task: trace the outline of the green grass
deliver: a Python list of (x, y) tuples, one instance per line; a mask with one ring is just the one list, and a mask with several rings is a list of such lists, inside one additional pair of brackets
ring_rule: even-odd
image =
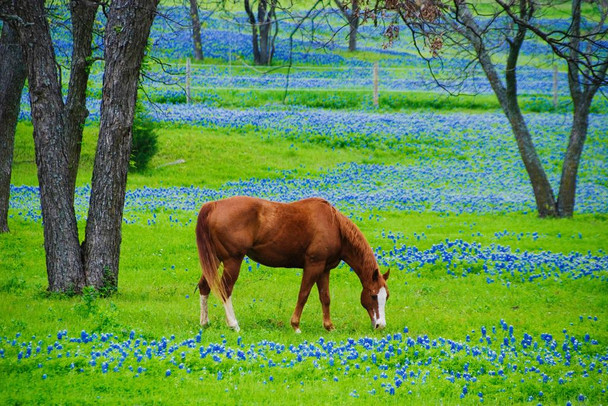
[[(329, 150), (323, 146), (306, 144), (305, 148), (285, 139), (260, 140), (260, 131), (240, 131), (225, 129), (216, 130), (184, 127), (159, 127), (158, 134), (159, 151), (145, 171), (129, 173), (128, 188), (170, 186), (185, 186), (218, 187), (228, 181), (253, 178), (272, 178), (283, 176), (283, 170), (314, 174), (346, 161), (373, 163), (380, 163), (397, 158), (397, 153), (381, 151), (371, 153), (367, 151), (348, 151), (344, 149)], [(12, 179), (14, 185), (30, 185), (37, 184), (37, 174), (33, 146), (32, 127), (30, 123), (20, 123), (17, 128)], [(83, 137), (81, 163), (76, 185), (90, 184), (93, 166), (98, 127), (86, 126)], [(175, 163), (181, 160), (186, 162)]]
[[(329, 334), (322, 328), (320, 306), (313, 291), (302, 319), (303, 335), (295, 335), (288, 323), (295, 304), (301, 271), (261, 267), (250, 272), (245, 264), (234, 292), (235, 309), (242, 331), (236, 335), (225, 326), (222, 306), (214, 297), (210, 303), (211, 326), (203, 332), (203, 343), (221, 343), (235, 347), (239, 336), (247, 346), (264, 340), (297, 345), (304, 340), (315, 342), (320, 336), (336, 341), (367, 336), (376, 337), (399, 332), (407, 325), (412, 338), (422, 334), (459, 340), (482, 326), (496, 325), (503, 318), (520, 333), (524, 331), (536, 336), (546, 332), (558, 337), (565, 326), (573, 334), (580, 331), (590, 334), (604, 345), (608, 340), (608, 290), (605, 284), (589, 280), (513, 284), (509, 289), (498, 283), (488, 285), (483, 276), (454, 279), (445, 275), (445, 271), (429, 269), (420, 275), (401, 273), (393, 268), (389, 282), (391, 297), (387, 306), (388, 327), (383, 333), (370, 331), (368, 317), (358, 303), (360, 285), (355, 275), (343, 266), (333, 271), (331, 276), (332, 314), (337, 330)], [(0, 238), (3, 255), (0, 264), (0, 336), (14, 337), (15, 333), (41, 338), (65, 329), (77, 336), (81, 330), (127, 335), (131, 330), (151, 340), (175, 334), (178, 342), (198, 333), (198, 295), (193, 293), (199, 274), (192, 227), (177, 226), (162, 214), (154, 226), (124, 225), (119, 293), (106, 300), (89, 295), (72, 298), (45, 294), (46, 281), (40, 225), (16, 221), (11, 224), (13, 232)], [(214, 403), (266, 402), (279, 395), (286, 403), (304, 404), (323, 398), (341, 402), (355, 388), (363, 395), (368, 390), (355, 375), (341, 377), (339, 386), (331, 380), (337, 371), (325, 370), (313, 373), (303, 365), (289, 369), (263, 370), (254, 362), (246, 372), (229, 371), (229, 361), (224, 366), (193, 362), (196, 373), (163, 382), (164, 363), (147, 362), (148, 373), (135, 380), (127, 372), (102, 375), (91, 371), (80, 374), (67, 371), (68, 360), (45, 369), (55, 389), (48, 391), (35, 362), (8, 365), (0, 362), (5, 384), (14, 388), (28, 381), (30, 390), (21, 392), (0, 391), (2, 402), (56, 403), (122, 402), (127, 396), (144, 403), (155, 402), (184, 403), (203, 395)], [(546, 221), (516, 214), (504, 216), (479, 216), (467, 215), (442, 217), (432, 214), (385, 213), (383, 220), (360, 221), (360, 225), (374, 246), (391, 246), (380, 234), (381, 228), (400, 230), (412, 241), (415, 232), (427, 234), (427, 240), (415, 243), (422, 249), (445, 239), (464, 238), (472, 231), (481, 233), (482, 237), (470, 238), (485, 245), (496, 242), (493, 232), (507, 229), (522, 232), (533, 230), (545, 235), (541, 240), (499, 241), (515, 249), (564, 251), (602, 248), (608, 239), (605, 223), (590, 215), (567, 221)], [(447, 383), (433, 380), (425, 386), (413, 387), (413, 394), (390, 397), (380, 394), (375, 399), (390, 403), (411, 402), (437, 402), (441, 397), (448, 403), (459, 403), (458, 394)], [(557, 237), (557, 229), (564, 235), (576, 234), (580, 229), (591, 230), (578, 245)], [(486, 401), (503, 403), (508, 399), (485, 381)], [(579, 323), (580, 315), (597, 315), (599, 323)], [(219, 367), (227, 377), (219, 382), (215, 377)], [(274, 376), (274, 386), (261, 385), (270, 375)], [(194, 213), (173, 213), (185, 221)], [(538, 390), (538, 385), (531, 381), (530, 391)], [(438, 356), (430, 351), (418, 357)], [(561, 400), (558, 393), (549, 399)], [(508, 395), (524, 396), (514, 391)]]
[[(301, 270), (275, 269), (244, 263), (232, 300), (242, 331), (237, 334), (227, 328), (221, 303), (214, 296), (210, 300), (210, 327), (202, 331), (201, 345), (220, 344), (230, 348), (257, 348), (265, 341), (286, 346), (317, 343), (321, 337), (336, 344), (367, 337), (380, 340), (408, 329), (407, 337), (423, 335), (463, 342), (468, 334), (476, 346), (481, 326), (497, 326), (501, 318), (514, 327), (518, 342), (525, 331), (538, 341), (541, 334), (551, 333), (561, 345), (565, 330), (580, 340), (587, 333), (599, 342), (598, 347), (585, 346), (570, 367), (543, 365), (542, 371), (556, 378), (543, 385), (539, 374), (508, 374), (503, 378), (479, 373), (477, 382), (467, 382), (470, 394), (461, 400), (462, 379), (452, 385), (438, 370), (462, 371), (466, 363), (473, 372), (496, 365), (461, 351), (450, 358), (437, 348), (410, 350), (399, 356), (373, 364), (359, 359), (361, 370), (352, 363), (330, 366), (324, 358), (317, 369), (310, 360), (286, 369), (281, 360), (294, 361), (288, 350), (279, 355), (268, 350), (268, 358), (280, 365), (271, 368), (266, 359), (212, 361), (198, 357), (198, 348), (188, 353), (185, 362), (192, 372), (188, 374), (158, 357), (144, 363), (147, 371), (137, 377), (126, 368), (139, 365), (131, 357), (120, 371), (104, 373), (88, 364), (88, 358), (75, 356), (105, 349), (100, 342), (90, 345), (62, 342), (73, 356), (46, 356), (46, 345), (54, 343), (58, 332), (67, 330), (70, 337), (79, 337), (82, 331), (99, 334), (110, 331), (123, 343), (133, 330), (137, 339), (158, 340), (175, 334), (174, 344), (198, 335), (199, 294), (194, 291), (200, 275), (193, 228), (196, 212), (158, 212), (155, 224), (124, 224), (118, 293), (103, 299), (90, 290), (81, 296), (48, 294), (42, 224), (23, 220), (13, 209), (9, 234), (0, 234), (0, 350), (0, 404), (272, 404), (480, 404), (477, 392), (483, 392), (485, 404), (519, 404), (523, 403), (564, 404), (584, 394), (589, 404), (606, 404), (606, 382), (597, 365), (588, 379), (581, 377), (586, 354), (606, 354), (608, 347), (608, 285), (596, 279), (547, 278), (532, 282), (488, 283), (484, 274), (455, 277), (447, 274), (444, 265), (427, 265), (413, 273), (391, 262), (386, 331), (371, 331), (367, 314), (358, 303), (361, 286), (355, 274), (343, 265), (331, 272), (332, 317), (336, 331), (324, 331), (316, 288), (312, 292), (301, 321), (302, 335), (296, 335), (289, 324), (301, 280)], [(338, 148), (333, 150), (311, 142), (301, 143), (279, 137), (270, 140), (254, 130), (213, 130), (191, 127), (159, 126), (159, 151), (145, 171), (129, 174), (128, 188), (180, 186), (218, 187), (240, 179), (316, 175), (345, 162), (389, 164), (408, 164), (409, 156), (388, 151)], [(393, 243), (382, 231), (404, 234), (399, 243), (425, 250), (444, 241), (461, 239), (488, 247), (494, 244), (522, 251), (604, 255), (608, 242), (608, 218), (605, 214), (579, 215), (567, 220), (541, 220), (533, 214), (442, 214), (377, 211), (358, 213), (355, 220), (374, 248), (392, 249)], [(381, 92), (378, 112), (427, 111), (495, 112), (500, 108), (493, 95), (449, 97), (431, 92)], [(369, 89), (337, 91), (288, 90), (286, 105), (343, 110), (373, 109)], [(259, 108), (283, 104), (283, 90), (217, 90), (194, 93), (194, 100), (226, 108)], [(12, 182), (16, 185), (37, 185), (31, 123), (18, 124)], [(411, 379), (393, 396), (386, 393), (373, 376), (411, 361), (410, 372), (434, 371), (425, 383), (419, 376)], [(90, 184), (98, 127), (86, 126), (78, 185)], [(526, 113), (554, 111), (548, 96), (521, 95), (521, 108)], [(18, 360), (17, 353), (25, 348), (10, 344), (14, 338), (22, 343), (44, 341), (41, 356)], [(149, 93), (154, 103), (184, 102), (185, 95)], [(342, 56), (375, 62), (379, 57), (375, 53), (359, 52)], [(596, 97), (592, 112), (608, 112), (606, 99)], [(569, 98), (559, 98), (559, 113), (571, 110)], [(547, 17), (562, 16), (568, 5), (547, 11)], [(556, 379), (574, 370), (575, 376), (562, 386)], [(449, 144), (433, 145), (447, 156), (452, 153)], [(297, 9), (308, 9), (314, 2), (305, 0), (296, 4)], [(512, 361), (522, 369), (531, 365), (521, 360)], [(423, 364), (430, 356), (436, 361), (431, 367)], [(434, 148), (419, 148), (432, 156)], [(228, 6), (241, 11), (240, 2)], [(511, 236), (495, 236), (507, 229)], [(79, 224), (82, 239), (84, 222)]]
[[(15, 349), (8, 344), (18, 333), (26, 339), (54, 341), (58, 331), (67, 330), (72, 338), (82, 332), (111, 332), (125, 340), (131, 330), (139, 337), (152, 340), (175, 335), (175, 343), (198, 334), (198, 294), (193, 291), (200, 276), (192, 223), (196, 212), (159, 213), (155, 225), (124, 224), (118, 293), (103, 300), (90, 291), (79, 298), (47, 294), (42, 225), (11, 217), (11, 233), (0, 235), (0, 336), (0, 347), (6, 350), (6, 360), (0, 358), (4, 389), (0, 391), (2, 404), (25, 403), (192, 403), (202, 401), (219, 404), (283, 402), (292, 404), (381, 402), (391, 404), (479, 403), (476, 392), (483, 392), (487, 404), (522, 403), (544, 390), (543, 403), (563, 404), (583, 391), (592, 403), (602, 403), (601, 384), (592, 389), (580, 376), (565, 386), (553, 381), (543, 386), (536, 377), (526, 377), (522, 383), (515, 373), (500, 381), (486, 375), (470, 385), (471, 397), (459, 399), (460, 387), (435, 374), (391, 396), (371, 376), (383, 372), (377, 365), (369, 372), (354, 369), (347, 375), (342, 366), (328, 367), (326, 359), (316, 370), (309, 361), (290, 368), (261, 366), (266, 362), (251, 360), (240, 364), (226, 359), (220, 363), (188, 355), (187, 364), (193, 371), (189, 375), (174, 367), (172, 377), (165, 378), (166, 362), (155, 358), (145, 364), (147, 371), (137, 378), (125, 367), (119, 372), (102, 373), (77, 358), (45, 358), (16, 361)], [(337, 329), (329, 334), (323, 329), (316, 289), (312, 293), (301, 320), (302, 335), (294, 334), (289, 324), (301, 278), (301, 270), (273, 269), (244, 264), (232, 298), (242, 331), (237, 334), (226, 328), (222, 306), (215, 297), (210, 300), (211, 327), (203, 331), (201, 344), (222, 343), (231, 348), (248, 347), (267, 340), (288, 346), (317, 342), (320, 337), (337, 342), (366, 337), (380, 338), (409, 329), (409, 337), (424, 335), (462, 341), (482, 326), (494, 326), (502, 319), (514, 327), (519, 341), (524, 331), (538, 338), (544, 332), (560, 338), (563, 329), (578, 337), (588, 333), (605, 349), (608, 342), (608, 286), (593, 279), (572, 280), (565, 278), (513, 284), (487, 283), (483, 274), (459, 278), (451, 277), (440, 267), (426, 266), (417, 273), (404, 272), (391, 263), (390, 296), (387, 306), (387, 330), (380, 332), (370, 330), (369, 319), (359, 304), (360, 282), (345, 265), (331, 273), (332, 318)], [(343, 162), (403, 163), (408, 157), (388, 152), (370, 153), (347, 149), (328, 150), (310, 143), (293, 145), (289, 140), (262, 141), (259, 133), (171, 127), (159, 129), (159, 152), (146, 172), (129, 174), (129, 187), (188, 185), (215, 187), (240, 178), (281, 176), (281, 170), (296, 170), (294, 176), (326, 169)], [(603, 215), (580, 215), (568, 220), (542, 220), (531, 214), (486, 215), (386, 212), (363, 213), (356, 220), (373, 247), (389, 250), (393, 244), (381, 231), (403, 232), (401, 243), (423, 250), (449, 239), (477, 242), (486, 247), (494, 243), (529, 252), (598, 253), (608, 245), (607, 217)], [(13, 184), (37, 184), (30, 124), (18, 124)], [(89, 183), (93, 161), (96, 127), (85, 129), (81, 175), (78, 184)], [(442, 356), (433, 348), (410, 353), (389, 362), (421, 361)], [(488, 367), (480, 359), (460, 354), (442, 364), (458, 371), (466, 363)], [(88, 352), (90, 347), (65, 343), (74, 351)], [(495, 233), (505, 231), (524, 236), (496, 238)], [(568, 368), (544, 369), (556, 376), (567, 372)], [(85, 370), (81, 374), (69, 368), (72, 361)], [(291, 356), (288, 352), (272, 358), (278, 363)], [(157, 167), (183, 158), (186, 163)], [(579, 317), (597, 316), (597, 323)], [(538, 239), (528, 236), (537, 231)], [(581, 371), (575, 364), (570, 369)]]
[[(288, 89), (287, 93), (282, 89), (215, 89), (213, 90), (194, 90), (191, 97), (193, 102), (204, 103), (210, 106), (235, 109), (244, 108), (262, 108), (268, 106), (288, 106), (343, 110), (365, 110), (386, 113), (413, 111), (460, 112), (480, 113), (499, 111), (500, 105), (494, 94), (469, 94), (451, 95), (435, 92), (408, 92), (380, 90), (378, 107), (373, 107), (373, 93), (371, 89), (342, 89), (338, 90), (308, 89)], [(556, 108), (553, 103), (553, 97), (546, 95), (520, 95), (519, 100), (521, 110), (526, 113), (556, 112), (561, 113), (573, 111), (570, 97), (560, 96)], [(168, 94), (162, 93), (158, 94), (152, 93), (147, 95), (150, 101), (157, 103), (186, 103), (186, 95), (182, 92)], [(605, 114), (608, 110), (608, 100), (600, 95), (595, 98), (590, 111), (596, 114)]]

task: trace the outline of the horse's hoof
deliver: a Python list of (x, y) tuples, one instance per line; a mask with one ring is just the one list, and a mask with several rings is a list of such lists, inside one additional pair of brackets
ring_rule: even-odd
[(301, 332), (300, 328), (297, 328), (293, 331), (297, 334), (301, 334)]
[(331, 325), (325, 325), (324, 328), (328, 331), (330, 332), (335, 330), (335, 328), (333, 324), (329, 324)]
[(233, 331), (238, 332), (240, 331), (240, 328), (238, 324), (234, 326), (229, 326)]

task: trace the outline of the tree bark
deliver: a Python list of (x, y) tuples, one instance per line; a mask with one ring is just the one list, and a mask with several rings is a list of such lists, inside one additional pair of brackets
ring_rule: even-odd
[(269, 35), (272, 27), (270, 19), (268, 17), (269, 12), (267, 2), (266, 0), (258, 0), (258, 21), (260, 36), (259, 35), (260, 53), (260, 59), (259, 64), (264, 65), (268, 65), (270, 60), (269, 61), (270, 52), (269, 45), (269, 41), (272, 37)]
[(69, 175), (70, 188), (68, 192), (70, 197), (74, 197), (76, 180), (80, 158), (84, 123), (89, 114), (86, 105), (86, 97), (87, 85), (91, 64), (93, 27), (99, 3), (80, 0), (70, 0), (70, 7), (73, 33), (73, 47), (68, 95), (64, 112), (65, 136), (67, 143)]
[[(560, 217), (571, 217), (574, 212), (577, 177), (582, 153), (588, 130), (590, 107), (593, 99), (601, 84), (604, 83), (608, 66), (608, 57), (605, 53), (603, 57), (596, 65), (585, 67), (583, 75), (585, 79), (581, 80), (581, 67), (587, 64), (581, 61), (582, 53), (580, 40), (581, 36), (581, 0), (573, 0), (572, 5), (572, 20), (570, 26), (570, 57), (568, 61), (568, 78), (569, 88), (574, 107), (573, 118), (569, 141), (563, 164), (557, 203), (558, 210)], [(596, 33), (603, 27), (605, 14), (599, 24)]]
[(34, 134), (34, 139), (42, 212), (44, 223), (44, 240), (49, 290), (59, 292), (79, 292), (84, 285), (84, 278), (76, 219), (72, 199), (69, 193), (69, 175), (66, 142), (64, 135), (63, 108), (64, 108), (55, 57), (43, 0), (25, 0), (17, 3), (17, 12), (24, 22), (18, 29), (21, 44), (28, 71), (28, 78)]
[(591, 100), (585, 100), (578, 103), (574, 102), (574, 108), (573, 121), (568, 144), (562, 168), (561, 180), (558, 195), (558, 209), (560, 217), (572, 217), (574, 212), (577, 174), (584, 145), (587, 135), (589, 110)]
[[(254, 63), (258, 65), (270, 65), (274, 54), (274, 43), (277, 33), (275, 9), (276, 11), (277, 0), (271, 0), (269, 5), (268, 0), (259, 0), (257, 12), (257, 20), (251, 8), (249, 0), (244, 0), (244, 6), (252, 31), (252, 45), (254, 57)], [(274, 35), (272, 28), (274, 24), (275, 31)]]
[(359, 5), (359, 0), (351, 0), (351, 7), (350, 11), (341, 0), (334, 0), (337, 6), (344, 17), (347, 21), (349, 25), (349, 45), (348, 49), (352, 52), (357, 50), (357, 39), (359, 23), (359, 14), (360, 10)]
[[(353, 10), (351, 11), (351, 15), (349, 19), (349, 51), (352, 52), (356, 51), (357, 47), (357, 39), (359, 22), (358, 9), (358, 4), (357, 0), (353, 0)], [(355, 7), (357, 7), (357, 11), (355, 13)]]
[(83, 247), (87, 284), (99, 289), (106, 289), (110, 291), (117, 289), (122, 225), (127, 176), (132, 139), (132, 127), (137, 95), (137, 89), (140, 69), (158, 1), (140, 0), (115, 0), (110, 4), (105, 42), (105, 71), (104, 75), (99, 136), (93, 171), (92, 188), (85, 240)]
[(197, 0), (190, 0), (190, 12), (192, 28), (192, 35), (194, 50), (194, 59), (201, 61), (204, 59), (202, 48), (200, 26), (200, 21)]
[(26, 71), (17, 33), (8, 23), (4, 23), (0, 40), (0, 77), (0, 233), (9, 232), (8, 221), (8, 213), (10, 194), (11, 175), (14, 147), (14, 141), (18, 116), (20, 109), (21, 98), (26, 76)]
[(250, 25), (252, 29), (252, 47), (254, 58), (254, 63), (259, 65), (261, 60), (260, 51), (258, 41), (259, 43), (258, 27), (255, 16), (252, 10), (250, 5), (249, 0), (244, 0), (244, 4), (245, 10), (249, 20)]
[(516, 37), (510, 41), (510, 49), (507, 61), (505, 76), (506, 88), (502, 83), (483, 41), (483, 36), (480, 29), (474, 20), (466, 4), (458, 5), (457, 17), (464, 27), (462, 33), (472, 45), (484, 72), (509, 122), (515, 137), (519, 152), (529, 177), (534, 194), (538, 213), (540, 217), (554, 217), (558, 215), (556, 202), (552, 189), (534, 145), (532, 139), (517, 101), (517, 92), (516, 69), (520, 48), (525, 36), (525, 29), (520, 29)]

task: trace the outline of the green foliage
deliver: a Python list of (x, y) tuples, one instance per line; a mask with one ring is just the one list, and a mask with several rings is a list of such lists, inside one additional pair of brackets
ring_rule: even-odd
[(84, 287), (81, 297), (81, 303), (74, 304), (74, 309), (79, 315), (83, 317), (88, 317), (97, 314), (98, 310), (98, 302), (99, 292), (93, 287)]
[(17, 293), (21, 291), (25, 288), (26, 284), (25, 280), (18, 277), (12, 276), (3, 282), (0, 286), (0, 292)]
[(98, 290), (92, 287), (85, 287), (78, 301), (72, 306), (73, 313), (80, 318), (92, 322), (90, 329), (95, 332), (102, 332), (114, 329), (120, 326), (117, 306), (112, 302), (107, 302), (101, 299), (107, 295), (103, 290)]
[(143, 171), (147, 168), (150, 161), (158, 150), (158, 136), (156, 132), (157, 124), (152, 121), (146, 114), (140, 104), (136, 108), (136, 113), (134, 118), (132, 134), (132, 143), (130, 165), (130, 169), (138, 171)]

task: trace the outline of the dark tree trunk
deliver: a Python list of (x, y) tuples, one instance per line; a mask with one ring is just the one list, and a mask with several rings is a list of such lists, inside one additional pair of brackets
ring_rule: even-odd
[(121, 235), (121, 228), (132, 137), (132, 126), (135, 109), (140, 68), (158, 1), (140, 0), (114, 0), (111, 4), (106, 28), (105, 49), (105, 66), (99, 136), (93, 171), (92, 188), (85, 240), (83, 247), (87, 284), (99, 289), (107, 289), (111, 291), (117, 289)]
[(26, 71), (17, 33), (8, 23), (4, 23), (0, 40), (0, 87), (0, 233), (9, 232), (8, 221), (8, 213), (10, 193), (11, 174), (16, 126), (20, 108), (21, 97), (26, 77)]
[(519, 52), (525, 36), (525, 28), (519, 27), (516, 37), (509, 40), (510, 47), (506, 67), (506, 89), (503, 85), (482, 39), (483, 35), (466, 5), (457, 7), (458, 17), (464, 26), (463, 34), (474, 48), (479, 61), (493, 90), (496, 95), (503, 110), (508, 119), (516, 140), (519, 152), (529, 177), (535, 198), (538, 213), (540, 217), (554, 217), (558, 215), (556, 201), (549, 181), (547, 177), (518, 104), (517, 99), (517, 92), (516, 69)]
[(89, 72), (91, 64), (93, 27), (99, 3), (79, 0), (71, 0), (70, 5), (73, 34), (73, 47), (69, 88), (65, 109), (65, 137), (67, 141), (70, 189), (68, 194), (73, 198), (75, 190), (75, 185), (79, 164), (84, 123), (89, 113), (86, 107), (86, 95)]
[(359, 23), (359, 13), (360, 11), (359, 0), (352, 0), (350, 11), (347, 7), (341, 0), (334, 0), (337, 6), (344, 17), (347, 21), (349, 25), (349, 51), (356, 51), (357, 47), (357, 39)]
[(63, 111), (64, 107), (59, 83), (55, 57), (43, 0), (25, 0), (17, 3), (18, 14), (26, 22), (19, 27), (20, 40), (28, 71), (28, 78), (33, 124), (35, 129), (34, 138), (42, 212), (44, 223), (44, 236), (49, 290), (59, 292), (80, 291), (84, 285), (84, 275), (75, 214), (70, 193), (67, 151), (64, 133)]
[(266, 0), (258, 0), (258, 20), (260, 36), (259, 38), (260, 44), (260, 57), (259, 64), (264, 65), (268, 65), (270, 62), (270, 43), (269, 40), (273, 39), (270, 35), (272, 26), (272, 22), (268, 16), (268, 5)]
[(192, 35), (194, 50), (194, 59), (197, 60), (202, 61), (204, 58), (202, 50), (199, 13), (198, 9), (197, 0), (190, 0), (190, 12), (192, 27)]
[[(593, 66), (586, 66), (585, 58), (589, 57), (581, 47), (581, 0), (573, 0), (572, 5), (572, 20), (570, 26), (570, 35), (568, 67), (568, 78), (569, 88), (574, 107), (573, 120), (568, 145), (564, 159), (558, 196), (558, 211), (561, 217), (571, 217), (574, 212), (577, 177), (581, 157), (588, 130), (590, 108), (593, 98), (605, 80), (608, 67), (608, 56), (605, 52)], [(603, 19), (596, 28), (598, 33), (603, 26)], [(581, 70), (582, 65), (586, 67)]]
[(562, 170), (560, 186), (558, 194), (558, 209), (560, 217), (570, 217), (573, 215), (575, 203), (576, 183), (579, 165), (588, 129), (588, 123), (589, 109), (591, 100), (585, 100), (574, 104), (574, 116), (568, 145), (564, 159)]
[(509, 53), (507, 59), (505, 76), (506, 90), (504, 96), (506, 102), (500, 102), (511, 124), (512, 130), (515, 136), (519, 151), (523, 162), (531, 182), (536, 202), (538, 212), (540, 217), (555, 217), (557, 213), (556, 203), (552, 188), (543, 167), (534, 145), (518, 103), (517, 88), (517, 63), (521, 47), (525, 38), (526, 29), (519, 26), (514, 39), (509, 40)]
[[(271, 0), (270, 4), (265, 0), (259, 0), (258, 5), (258, 10), (257, 21), (250, 5), (249, 0), (244, 0), (245, 10), (252, 29), (252, 43), (254, 58), (254, 63), (258, 65), (270, 65), (274, 54), (274, 44), (277, 32), (276, 19), (275, 9), (276, 11), (277, 0)], [(273, 25), (275, 29), (273, 34)]]
[[(356, 51), (357, 47), (357, 35), (358, 31), (359, 21), (358, 13), (352, 12), (349, 21), (349, 51), (352, 52)], [(355, 4), (356, 0), (352, 2)]]
[(259, 38), (257, 22), (250, 5), (249, 0), (244, 0), (244, 4), (245, 10), (249, 20), (250, 25), (252, 29), (252, 47), (254, 58), (254, 64), (260, 64), (260, 59)]

